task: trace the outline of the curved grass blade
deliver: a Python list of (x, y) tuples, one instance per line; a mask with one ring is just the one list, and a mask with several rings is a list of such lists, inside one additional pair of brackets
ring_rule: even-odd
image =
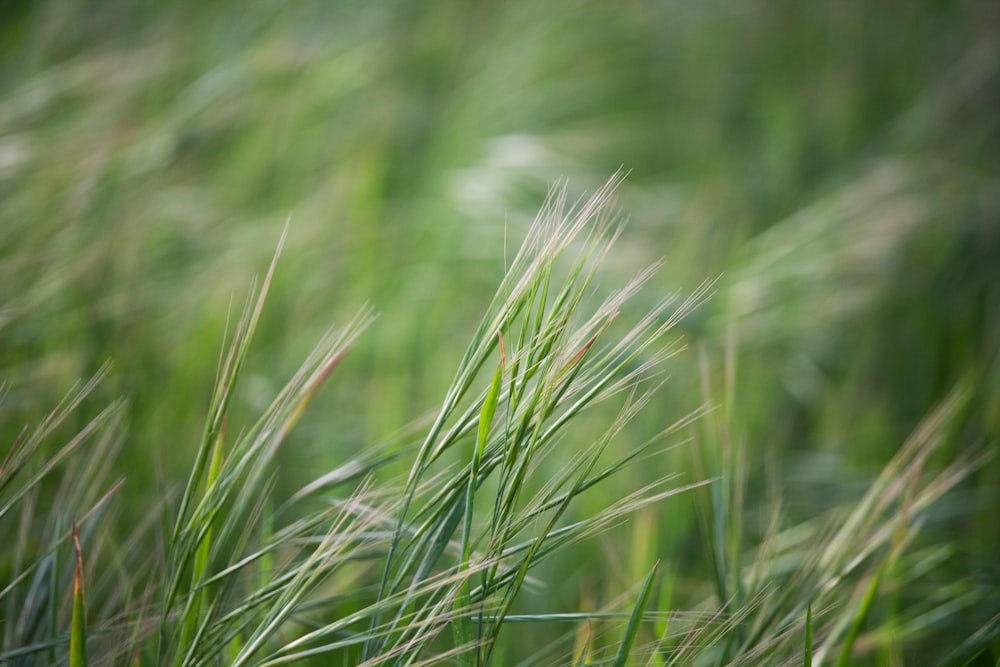
[(973, 664), (977, 657), (981, 656), (1000, 635), (1000, 614), (997, 614), (945, 657), (940, 664), (941, 667), (966, 667)]

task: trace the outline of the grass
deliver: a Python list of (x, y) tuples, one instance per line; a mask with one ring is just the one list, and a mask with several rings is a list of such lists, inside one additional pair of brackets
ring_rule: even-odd
[[(369, 309), (329, 333), (256, 421), (231, 435), (229, 409), (278, 267), (278, 255), (259, 287), (252, 290), (220, 365), (204, 431), (185, 489), (142, 513), (167, 521), (139, 527), (122, 543), (107, 529), (109, 512), (121, 501), (120, 486), (102, 490), (85, 463), (112, 457), (121, 406), (113, 406), (49, 458), (40, 446), (96, 385), (84, 387), (11, 450), (3, 470), (3, 515), (19, 516), (23, 528), (40, 522), (48, 542), (17, 541), (7, 561), (10, 582), (0, 594), (8, 613), (1, 659), (25, 662), (96, 663), (277, 665), (314, 659), (352, 664), (493, 664), (506, 661), (519, 623), (587, 625), (583, 645), (563, 640), (520, 657), (530, 663), (625, 664), (786, 664), (807, 647), (816, 665), (839, 653), (835, 664), (848, 664), (862, 642), (870, 652), (900, 642), (891, 626), (919, 623), (905, 612), (871, 624), (874, 602), (912, 579), (921, 554), (911, 544), (929, 510), (983, 462), (982, 456), (965, 457), (936, 473), (925, 470), (969, 396), (960, 390), (903, 445), (862, 499), (825, 518), (780, 530), (781, 518), (748, 563), (743, 563), (741, 500), (746, 468), (716, 415), (719, 438), (711, 478), (684, 481), (671, 474), (618, 499), (604, 494), (599, 512), (572, 517), (580, 497), (674, 445), (676, 425), (635, 448), (610, 449), (629, 421), (655, 399), (665, 363), (678, 349), (671, 330), (708, 292), (709, 286), (681, 302), (667, 297), (618, 338), (609, 334), (610, 325), (653, 274), (650, 269), (594, 307), (585, 308), (596, 272), (618, 234), (609, 200), (618, 176), (587, 200), (568, 206), (565, 189), (554, 190), (501, 282), (424, 437), (382, 456), (365, 453), (284, 498), (274, 493), (278, 453), (305, 409), (373, 319)], [(529, 614), (517, 613), (540, 565), (681, 492), (701, 494), (707, 550), (714, 555), (715, 585), (691, 617), (650, 607), (658, 568), (653, 562), (630, 611), (615, 604), (580, 615), (534, 607)], [(571, 435), (572, 426), (600, 403), (617, 402), (617, 416), (600, 431)], [(379, 465), (397, 458), (411, 461), (406, 479), (378, 481)], [(38, 515), (36, 506), (50, 477), (61, 484), (52, 511)]]
[[(256, 660), (286, 645), (304, 651), (344, 642), (314, 662), (351, 664), (396, 650), (393, 661), (432, 660), (502, 664), (801, 664), (808, 654), (816, 664), (992, 664), (997, 660), (999, 459), (988, 456), (999, 435), (997, 161), (995, 10), (991, 2), (798, 5), (780, 0), (692, 8), (630, 0), (614, 5), (509, 1), (483, 8), (404, 2), (362, 8), (324, 3), (103, 4), (100, 9), (57, 0), (9, 5), (0, 19), (0, 473), (0, 652), (16, 663), (69, 661), (78, 524), (89, 663), (137, 654), (139, 663)], [(561, 246), (576, 214), (549, 199), (542, 229), (531, 223), (550, 183), (569, 177), (564, 204), (595, 191), (622, 164), (631, 174), (614, 188), (630, 223), (619, 228), (607, 209)], [(234, 304), (282, 239), (282, 258), (266, 280), (267, 303)], [(654, 504), (643, 500), (702, 483)]]

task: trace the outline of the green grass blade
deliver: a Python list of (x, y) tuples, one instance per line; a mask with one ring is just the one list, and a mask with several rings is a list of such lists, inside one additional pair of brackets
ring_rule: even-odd
[(73, 606), (71, 622), (70, 652), (69, 661), (70, 667), (87, 667), (86, 636), (86, 612), (84, 594), (83, 567), (82, 554), (77, 526), (75, 522), (72, 527), (75, 555)]
[[(207, 571), (212, 543), (212, 530), (210, 524), (196, 551), (192, 579), (192, 589), (196, 589), (205, 576)], [(207, 593), (206, 589), (201, 589), (195, 595), (194, 603), (185, 619), (180, 643), (182, 647), (187, 645), (189, 639), (195, 634), (201, 612), (207, 600)], [(211, 487), (218, 477), (222, 463), (222, 450), (225, 431), (225, 418), (223, 418), (222, 425), (217, 433), (210, 460), (206, 487)]]
[[(477, 437), (466, 495), (464, 523), (461, 557), (459, 572), (468, 571), (471, 554), (472, 530), (472, 521), (474, 506), (474, 497), (479, 481), (481, 462), (498, 404), (502, 384), (504, 364), (502, 334), (498, 333), (501, 349), (501, 359), (495, 371), (481, 411)], [(466, 578), (461, 584), (454, 605), (456, 617), (453, 623), (453, 631), (457, 646), (471, 644), (473, 640), (472, 621), (469, 614), (472, 604), (470, 593), (470, 581)], [(457, 655), (459, 667), (473, 667), (478, 661), (474, 656), (472, 651), (464, 650)]]
[(869, 611), (874, 601), (884, 575), (891, 562), (888, 557), (881, 565), (866, 590), (859, 608), (853, 618), (847, 634), (844, 639), (838, 659), (835, 667), (847, 667), (851, 662), (853, 649)]
[(805, 635), (805, 640), (804, 667), (812, 667), (813, 636), (812, 605), (808, 604), (807, 609)]
[(658, 562), (648, 574), (636, 604), (633, 610), (626, 628), (625, 634), (613, 663), (611, 667), (625, 667), (635, 641), (645, 608), (648, 602), (652, 589), (654, 578), (659, 566)]
[(1000, 614), (997, 614), (947, 655), (941, 662), (939, 667), (966, 667), (970, 665), (1000, 637)]
[[(467, 577), (460, 585), (454, 604), (455, 617), (452, 623), (452, 629), (456, 647), (461, 647), (472, 644), (473, 640), (472, 620), (469, 615), (471, 607), (470, 583)], [(465, 514), (465, 524), (463, 532), (462, 559), (458, 571), (463, 572), (468, 569), (471, 549), (471, 520), (473, 508), (473, 498), (475, 491), (475, 480), (470, 480), (466, 491)], [(462, 650), (457, 656), (458, 667), (473, 667), (478, 662), (473, 650)]]
[(476, 448), (473, 467), (473, 476), (478, 475), (479, 468), (497, 407), (502, 383), (504, 360), (500, 360), (493, 377), (490, 388), (485, 400), (480, 417)]

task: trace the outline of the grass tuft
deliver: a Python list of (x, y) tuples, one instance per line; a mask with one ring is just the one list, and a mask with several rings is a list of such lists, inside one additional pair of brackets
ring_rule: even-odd
[[(123, 540), (109, 528), (122, 484), (109, 478), (109, 461), (125, 444), (122, 402), (113, 403), (60, 446), (48, 448), (107, 371), (65, 398), (37, 427), (17, 434), (0, 467), (0, 520), (16, 519), (18, 538), (3, 562), (10, 574), (0, 591), (6, 615), (0, 660), (41, 665), (68, 653), (70, 664), (203, 665), (351, 664), (371, 666), (541, 664), (613, 665), (726, 665), (849, 664), (896, 651), (897, 629), (918, 637), (935, 618), (978, 600), (972, 593), (909, 614), (883, 604), (930, 566), (918, 540), (932, 510), (989, 458), (975, 449), (942, 467), (931, 464), (951, 440), (972, 392), (963, 382), (919, 426), (860, 497), (800, 524), (786, 520), (779, 497), (770, 506), (762, 538), (754, 542), (748, 520), (749, 457), (734, 421), (735, 363), (729, 354), (719, 406), (707, 351), (702, 354), (703, 407), (638, 444), (624, 437), (633, 422), (656, 406), (665, 383), (662, 365), (682, 348), (672, 329), (713, 293), (708, 281), (686, 299), (662, 298), (637, 317), (631, 301), (654, 275), (655, 265), (609, 294), (596, 286), (621, 228), (612, 200), (620, 173), (592, 195), (570, 203), (565, 186), (554, 187), (486, 308), (433, 417), (410, 428), (390, 449), (374, 447), (290, 490), (281, 490), (279, 463), (294, 428), (375, 319), (367, 306), (343, 326), (332, 328), (260, 414), (238, 429), (235, 403), (287, 236), (287, 226), (263, 281), (254, 283), (219, 362), (204, 428), (186, 480), (170, 489)], [(636, 519), (628, 568), (647, 573), (635, 600), (618, 592), (582, 610), (558, 608), (559, 576), (580, 546), (598, 541)], [(706, 575), (692, 591), (662, 558), (652, 533), (683, 495), (693, 495), (703, 531)], [(649, 461), (667, 461), (679, 443), (694, 453), (696, 476), (667, 471), (620, 494)], [(994, 616), (951, 653), (954, 665), (987, 650), (997, 631)], [(84, 603), (83, 549), (94, 573)], [(74, 596), (68, 614), (57, 598), (71, 584)], [(401, 461), (410, 464), (402, 478), (392, 473)], [(696, 448), (686, 435), (701, 430)], [(624, 568), (611, 557), (606, 569)]]

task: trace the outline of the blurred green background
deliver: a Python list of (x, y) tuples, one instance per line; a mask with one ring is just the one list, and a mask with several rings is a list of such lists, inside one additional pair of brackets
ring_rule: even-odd
[[(252, 277), (263, 272), (289, 216), (290, 234), (236, 410), (249, 418), (264, 408), (331, 322), (342, 323), (369, 301), (381, 316), (316, 400), (285, 453), (280, 482), (289, 489), (385, 438), (438, 405), (469, 337), (550, 184), (565, 176), (574, 195), (594, 190), (621, 166), (630, 173), (618, 196), (629, 225), (601, 275), (599, 290), (611, 291), (649, 263), (666, 260), (630, 317), (671, 291), (691, 292), (706, 279), (718, 279), (714, 297), (678, 327), (689, 349), (669, 363), (670, 382), (630, 432), (637, 441), (695, 409), (708, 398), (722, 405), (732, 436), (748, 448), (750, 507), (765, 504), (765, 471), (774, 470), (793, 520), (854, 497), (926, 414), (960, 382), (974, 391), (948, 453), (998, 441), (1000, 419), (1000, 5), (991, 0), (660, 2), (647, 1), (359, 2), (25, 1), (0, 4), (0, 376), (7, 393), (0, 407), (2, 443), (44, 416), (73, 383), (112, 359), (113, 369), (75, 426), (118, 395), (130, 400), (128, 441), (118, 463), (129, 498), (145, 498), (182, 479), (200, 436), (231, 302), (237, 311)], [(579, 580), (596, 598), (634, 583), (648, 556), (664, 555), (681, 573), (676, 604), (698, 588), (701, 556), (693, 507), (680, 498), (668, 514), (644, 517), (648, 554), (622, 553), (593, 544), (552, 599), (580, 606)], [(1000, 582), (1000, 463), (994, 458), (953, 496), (929, 531), (954, 546), (945, 577), (988, 588)], [(622, 493), (675, 470), (693, 481), (690, 450), (619, 482)], [(988, 600), (960, 611), (957, 636), (998, 612)], [(593, 572), (588, 564), (611, 553), (612, 567)], [(123, 524), (137, 520), (138, 501), (124, 509)]]

